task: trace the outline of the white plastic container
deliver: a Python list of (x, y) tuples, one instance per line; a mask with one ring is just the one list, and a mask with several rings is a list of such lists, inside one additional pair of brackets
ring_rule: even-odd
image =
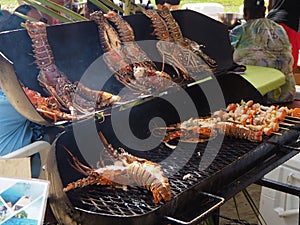
[[(296, 196), (264, 187), (262, 189), (259, 208), (262, 215), (267, 224), (268, 225), (298, 225), (299, 205), (299, 198)], [(289, 160), (266, 175), (265, 178), (271, 179), (280, 182), (298, 187), (300, 187), (300, 155), (298, 154)]]
[(300, 85), (297, 85), (295, 86), (296, 90), (295, 100), (300, 100)]
[(224, 7), (222, 4), (209, 2), (206, 2), (202, 3), (189, 3), (185, 4), (180, 8), (183, 9), (188, 9), (193, 10), (197, 12), (201, 13), (210, 17), (217, 20), (218, 18), (218, 13), (220, 13), (224, 12)]

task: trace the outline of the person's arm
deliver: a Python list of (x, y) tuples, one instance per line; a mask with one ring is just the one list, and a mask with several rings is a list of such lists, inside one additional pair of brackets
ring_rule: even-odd
[(236, 49), (239, 43), (241, 35), (242, 28), (239, 26), (237, 27), (234, 28), (234, 29), (230, 31), (229, 36), (229, 37), (231, 44), (234, 48), (235, 49)]

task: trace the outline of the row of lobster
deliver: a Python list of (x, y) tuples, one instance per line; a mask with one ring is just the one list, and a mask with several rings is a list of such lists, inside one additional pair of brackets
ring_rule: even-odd
[[(104, 14), (100, 11), (94, 12), (90, 17), (96, 24), (98, 28), (101, 48), (104, 50), (103, 59), (118, 81), (138, 95), (153, 95), (185, 81), (189, 81), (193, 80), (193, 74), (201, 73), (208, 70), (215, 70), (217, 63), (201, 50), (203, 46), (183, 36), (179, 26), (168, 9), (164, 7), (163, 11), (145, 10), (144, 13), (152, 22), (154, 33), (158, 40), (156, 45), (158, 50), (161, 54), (165, 64), (166, 63), (174, 68), (174, 74), (168, 74), (163, 67), (160, 71), (155, 64), (135, 41), (134, 31), (128, 22), (119, 15), (113, 11)], [(26, 26), (27, 32), (32, 41), (32, 45), (36, 64), (40, 72), (37, 78), (40, 84), (45, 90), (49, 97), (43, 97), (38, 93), (33, 94), (28, 88), (24, 87), (25, 92), (38, 111), (55, 122), (58, 120), (70, 120), (77, 119), (79, 114), (84, 114), (99, 110), (112, 105), (121, 101), (121, 96), (112, 94), (104, 91), (93, 90), (79, 82), (72, 83), (64, 73), (56, 66), (55, 61), (51, 47), (48, 42), (46, 26), (43, 22), (31, 22), (27, 21)]]

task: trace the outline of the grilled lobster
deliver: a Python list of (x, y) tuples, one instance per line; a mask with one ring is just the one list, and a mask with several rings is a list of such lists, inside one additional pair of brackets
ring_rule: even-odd
[(58, 101), (53, 96), (47, 97), (42, 97), (41, 94), (33, 90), (28, 89), (27, 87), (23, 87), (23, 89), (25, 93), (38, 112), (42, 114), (46, 117), (50, 119), (55, 123), (59, 120), (72, 120), (76, 118), (70, 114), (67, 113), (60, 110)]
[[(46, 24), (42, 22), (34, 22), (26, 21), (26, 26), (27, 32), (32, 41), (33, 51), (34, 52), (35, 62), (40, 70), (38, 77), (39, 83), (44, 87), (46, 92), (51, 96), (52, 96), (59, 102), (60, 106), (63, 110), (69, 110), (71, 115), (75, 116), (77, 114), (77, 110), (83, 112), (99, 109), (98, 107), (108, 106), (115, 102), (120, 100), (120, 97), (106, 92), (92, 90), (77, 82), (73, 83), (59, 70), (55, 63), (53, 53), (48, 41), (46, 28)], [(84, 103), (83, 106), (78, 103)], [(75, 109), (74, 105), (76, 105), (76, 110)], [(76, 100), (74, 97), (76, 94)]]
[[(213, 69), (217, 67), (217, 65), (216, 61), (207, 55), (202, 51), (203, 45), (200, 45), (196, 42), (184, 37), (182, 33), (179, 25), (176, 21), (167, 7), (163, 6), (162, 10), (160, 11), (159, 12), (160, 16), (166, 21), (167, 29), (168, 27), (169, 32), (175, 43), (179, 44), (179, 45), (187, 48), (197, 55), (201, 57), (206, 63), (209, 67)], [(197, 59), (192, 59), (195, 60)]]
[[(163, 9), (159, 11), (151, 10), (143, 10), (143, 13), (151, 20), (154, 30), (153, 32), (157, 39), (160, 40), (157, 44), (157, 48), (167, 63), (173, 66), (173, 67), (177, 72), (178, 75), (177, 67), (180, 70), (184, 79), (191, 79), (191, 73), (197, 73), (202, 72), (207, 69), (206, 63), (213, 70), (217, 66), (216, 61), (211, 58), (202, 51), (203, 45), (200, 45), (196, 42), (184, 37), (181, 31), (179, 24), (175, 20), (167, 7), (163, 7)], [(205, 63), (199, 58), (199, 56), (203, 59)]]
[[(98, 27), (101, 46), (105, 52), (103, 56), (104, 61), (113, 72), (117, 80), (127, 87), (131, 89), (136, 93), (141, 94), (151, 94), (159, 92), (168, 88), (173, 85), (171, 78), (171, 76), (163, 71), (157, 71), (153, 62), (148, 58), (146, 54), (134, 41), (134, 35), (132, 29), (128, 23), (116, 14), (110, 12), (105, 16), (102, 12), (98, 11), (91, 14), (91, 19), (96, 23)], [(112, 22), (116, 23), (118, 33), (109, 22), (107, 18)], [(119, 37), (118, 31), (119, 32), (121, 37)]]
[(94, 169), (84, 165), (76, 158), (72, 154), (69, 150), (67, 150), (72, 157), (74, 163), (73, 167), (86, 176), (86, 178), (80, 179), (67, 185), (63, 190), (66, 192), (76, 188), (81, 188), (90, 185), (107, 185), (111, 186), (122, 185), (137, 185), (143, 187), (152, 192), (153, 198), (153, 202), (157, 204), (162, 201), (167, 201), (171, 199), (172, 195), (170, 185), (161, 168), (158, 164), (142, 158), (136, 157), (126, 152), (124, 149), (120, 148), (117, 150), (113, 148), (111, 144), (109, 144), (102, 133), (99, 133), (100, 138), (104, 144), (105, 149), (115, 162), (115, 165), (109, 165), (102, 168)]

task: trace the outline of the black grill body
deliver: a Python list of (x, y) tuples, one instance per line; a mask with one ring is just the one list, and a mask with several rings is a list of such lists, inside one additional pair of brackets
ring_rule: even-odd
[[(67, 126), (53, 144), (47, 164), (47, 176), (51, 183), (51, 192), (49, 198), (54, 213), (61, 224), (123, 224), (165, 224), (168, 217), (178, 216), (183, 220), (188, 220), (188, 217), (197, 217), (199, 211), (207, 210), (205, 206), (212, 202), (210, 198), (203, 197), (202, 192), (223, 195), (227, 198), (236, 193), (248, 184), (260, 178), (273, 167), (295, 154), (288, 151), (284, 151), (273, 144), (265, 143), (270, 139), (279, 144), (287, 144), (297, 139), (298, 130), (294, 129), (283, 132), (281, 136), (273, 136), (262, 143), (253, 143), (228, 137), (217, 137), (221, 145), (201, 143), (195, 145), (187, 143), (178, 144), (177, 150), (172, 150), (161, 144), (152, 149), (148, 146), (140, 146), (140, 151), (131, 149), (120, 141), (112, 128), (111, 117), (107, 116), (104, 122), (96, 121), (87, 119)], [(180, 118), (176, 110), (162, 98), (153, 98), (129, 109), (123, 109), (116, 107), (113, 119), (120, 123), (128, 119), (124, 115), (130, 110), (130, 127), (134, 135), (141, 139), (146, 138), (150, 135), (149, 122), (154, 117), (161, 117), (167, 125), (185, 120), (191, 117), (206, 116), (231, 102), (238, 102), (242, 99), (247, 100), (252, 99), (257, 102), (264, 102), (263, 98), (252, 85), (237, 75), (227, 73), (228, 69), (233, 65), (231, 48), (228, 37), (228, 31), (226, 26), (198, 13), (186, 9), (172, 12), (181, 27), (183, 35), (206, 46), (204, 51), (218, 62), (218, 68), (212, 79), (202, 83), (185, 89), (195, 104), (197, 111), (196, 115), (187, 114)], [(102, 131), (108, 140), (115, 148), (122, 147), (134, 155), (159, 163), (162, 167), (170, 182), (173, 196), (171, 201), (154, 205), (151, 199), (151, 193), (140, 187), (129, 187), (127, 192), (121, 189), (108, 187), (92, 186), (64, 193), (62, 189), (69, 183), (84, 176), (71, 166), (72, 161), (64, 148), (69, 149), (82, 163), (86, 161), (82, 154), (78, 139), (73, 131), (78, 128), (86, 131), (79, 139), (84, 140), (85, 147), (97, 155), (101, 154), (102, 146), (90, 136), (91, 132)], [(98, 32), (97, 28), (93, 22), (80, 22), (47, 27), (48, 40), (53, 51), (56, 64), (63, 73), (72, 81), (79, 81), (86, 71), (103, 53), (99, 43)], [(31, 42), (25, 30), (18, 30), (0, 34), (0, 51), (11, 61), (15, 72), (12, 76), (16, 76), (24, 85), (45, 95), (37, 80), (38, 72), (32, 54)], [(152, 31), (150, 20), (141, 14), (124, 17), (133, 27), (137, 41), (146, 40), (155, 40)], [(100, 82), (102, 90), (118, 94), (119, 87), (111, 76), (109, 69), (103, 65), (98, 67), (96, 71), (101, 71), (101, 76), (95, 73), (95, 77), (90, 77), (90, 87), (97, 89)], [(225, 99), (212, 96), (218, 104), (210, 106), (203, 90), (211, 87), (215, 82), (219, 83)], [(232, 184), (244, 177), (250, 172), (260, 170), (244, 183), (239, 182), (233, 188)], [(36, 112), (32, 105), (28, 105), (26, 112), (19, 111), (27, 116)], [(155, 55), (159, 54), (151, 47), (143, 46), (146, 52)], [(14, 100), (15, 94), (13, 90), (6, 88), (8, 97)], [(166, 94), (170, 98), (176, 99), (178, 95), (174, 92)], [(175, 163), (164, 163), (167, 157), (173, 158)], [(20, 103), (15, 102), (15, 107), (21, 110)], [(183, 177), (188, 173), (191, 178), (184, 180)], [(95, 157), (93, 164), (97, 163), (100, 157)], [(183, 162), (184, 166), (178, 166), (178, 162)], [(183, 107), (187, 104), (182, 100)], [(10, 79), (10, 75), (5, 78)]]
[[(258, 173), (264, 171), (266, 166), (276, 167), (277, 161), (281, 159), (288, 158), (295, 154), (289, 151), (285, 151), (268, 141), (274, 142), (280, 145), (293, 143), (297, 138), (299, 134), (298, 130), (284, 131), (281, 136), (273, 136), (264, 139), (263, 143), (255, 143), (228, 137), (217, 137), (220, 141), (212, 140), (217, 143), (222, 142), (221, 147), (217, 144), (200, 143), (196, 145), (188, 143), (181, 143), (174, 151), (162, 144), (152, 149), (142, 146), (140, 151), (133, 150), (122, 144), (114, 134), (110, 123), (110, 119), (106, 118), (106, 122), (96, 125), (98, 130), (104, 133), (115, 148), (122, 147), (134, 155), (159, 163), (170, 182), (173, 197), (169, 202), (153, 205), (151, 193), (141, 187), (130, 187), (125, 191), (119, 188), (95, 185), (73, 190), (63, 194), (66, 203), (70, 201), (74, 214), (73, 218), (78, 218), (74, 215), (80, 215), (80, 221), (84, 224), (109, 224), (113, 223), (122, 224), (164, 224), (166, 216), (184, 217), (184, 209), (188, 209), (189, 213), (199, 213), (205, 205), (206, 199), (200, 193), (205, 192), (228, 197), (229, 198), (242, 189), (245, 183), (232, 184), (243, 177), (247, 178), (248, 173), (258, 169), (257, 174), (250, 177), (248, 182), (253, 182), (261, 178), (264, 174)], [(74, 130), (70, 128), (59, 136), (53, 146), (49, 164), (51, 168), (48, 176), (54, 181), (53, 186), (55, 192), (52, 201), (57, 211), (62, 207), (55, 196), (59, 192), (58, 187), (64, 187), (69, 183), (84, 176), (71, 166), (72, 161), (65, 148), (69, 149), (82, 162), (86, 161), (82, 155), (74, 137)], [(132, 129), (139, 132), (141, 136), (149, 136), (149, 130), (141, 125), (141, 118), (131, 121)], [(87, 130), (94, 121), (85, 121), (80, 124), (80, 129)], [(99, 155), (102, 146), (89, 146), (89, 151), (95, 151), (95, 155)], [(171, 157), (174, 163), (165, 163), (166, 157)], [(86, 143), (94, 143), (87, 135)], [(59, 178), (53, 176), (53, 170), (59, 174)], [(185, 180), (183, 177), (189, 173), (190, 178)], [(231, 187), (230, 192), (225, 192), (227, 187)]]

